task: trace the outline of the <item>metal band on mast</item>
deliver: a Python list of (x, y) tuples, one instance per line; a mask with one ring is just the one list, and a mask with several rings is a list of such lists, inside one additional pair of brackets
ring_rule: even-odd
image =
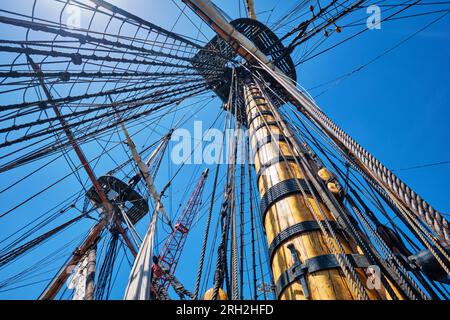
[[(288, 138), (284, 134), (283, 128), (276, 124), (264, 127), (260, 124), (276, 121), (276, 116), (271, 112), (266, 114), (261, 111), (271, 111), (269, 101), (252, 81), (244, 87), (247, 119), (255, 119), (249, 127), (249, 132), (252, 137), (250, 143), (255, 155), (255, 170), (259, 172), (267, 166), (264, 174), (259, 175), (258, 186), (261, 198), (261, 212), (268, 242), (273, 249), (271, 266), (276, 285), (276, 298), (284, 300), (299, 300), (303, 299), (324, 300), (367, 299), (381, 299), (382, 295), (377, 290), (367, 290), (364, 283), (368, 280), (362, 268), (367, 268), (369, 264), (365, 256), (358, 254), (355, 244), (343, 237), (342, 233), (338, 230), (334, 214), (328, 210), (322, 200), (313, 195), (317, 193), (309, 180), (315, 178), (306, 176), (297, 163), (284, 160), (289, 157), (300, 158), (300, 154), (292, 153), (288, 146)], [(267, 137), (276, 135), (285, 139), (277, 140), (267, 139)], [(333, 242), (340, 243), (341, 247), (333, 251)], [(325, 234), (320, 225), (330, 225)], [(300, 224), (303, 228), (294, 228)]]
[(243, 58), (250, 62), (259, 64), (289, 95), (293, 104), (307, 117), (314, 122), (345, 152), (352, 155), (359, 166), (396, 200), (399, 204), (412, 212), (415, 216), (425, 222), (441, 239), (450, 242), (450, 231), (448, 221), (436, 210), (411, 189), (407, 185), (326, 116), (310, 98), (298, 89), (291, 79), (287, 79), (285, 75), (247, 38), (234, 28), (212, 4), (210, 0), (182, 0), (198, 15), (206, 21), (216, 33), (232, 46)]

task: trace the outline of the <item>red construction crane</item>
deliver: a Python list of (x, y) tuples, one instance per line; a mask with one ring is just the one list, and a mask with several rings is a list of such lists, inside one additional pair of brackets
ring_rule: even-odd
[(203, 173), (197, 184), (186, 205), (174, 226), (173, 230), (164, 244), (159, 256), (157, 257), (158, 263), (153, 266), (154, 276), (160, 279), (160, 283), (162, 287), (169, 288), (170, 284), (162, 272), (161, 268), (167, 269), (169, 274), (174, 275), (177, 266), (180, 258), (189, 232), (195, 217), (197, 216), (200, 210), (202, 195), (205, 183), (208, 176), (209, 171), (207, 168)]

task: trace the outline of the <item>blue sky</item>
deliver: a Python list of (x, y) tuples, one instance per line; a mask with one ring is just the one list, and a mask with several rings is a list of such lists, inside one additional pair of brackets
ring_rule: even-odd
[[(316, 98), (319, 105), (329, 116), (387, 166), (392, 169), (411, 187), (426, 200), (444, 213), (450, 212), (448, 185), (450, 178), (450, 165), (444, 165), (420, 169), (402, 170), (413, 166), (450, 160), (449, 140), (450, 136), (450, 85), (448, 78), (450, 67), (450, 15), (410, 40), (401, 46), (359, 72), (340, 82), (311, 92), (313, 96), (325, 92)], [(302, 65), (298, 70), (298, 82), (307, 89), (326, 83), (364, 64), (427, 24), (436, 16), (426, 16), (413, 19), (382, 23), (381, 30), (372, 30)], [(183, 8), (184, 4), (180, 1), (142, 0), (110, 0), (115, 4), (167, 29), (172, 29), (181, 34), (195, 37), (198, 31), (185, 16), (178, 17), (180, 12), (174, 3)], [(0, 222), (0, 234), (10, 234), (18, 224), (22, 225), (69, 195), (80, 190), (77, 180), (71, 178), (45, 196), (39, 198)], [(0, 208), (4, 211), (23, 198), (22, 194), (32, 194), (69, 170), (63, 160), (58, 160), (56, 164), (24, 186), (0, 198)], [(201, 219), (192, 231), (182, 258), (182, 265), (187, 267), (177, 269), (177, 274), (188, 288), (192, 288), (198, 257), (205, 219)], [(190, 192), (192, 185), (188, 185), (194, 168), (200, 173), (203, 168), (190, 167), (183, 171), (174, 187), (172, 204), (166, 203), (172, 217), (176, 216), (176, 209), (185, 199), (184, 194)], [(287, 0), (279, 1), (255, 0), (256, 12), (260, 13), (271, 9), (277, 4), (268, 24), (286, 13), (297, 1)], [(34, 298), (42, 291), (42, 283), (14, 291), (0, 292), (0, 299), (23, 297)], [(206, 110), (193, 114), (192, 120), (203, 120), (208, 124), (212, 124), (221, 102), (213, 100)], [(218, 0), (214, 2), (232, 18), (239, 17), (238, 0)], [(30, 11), (30, 0), (11, 1), (7, 0), (0, 5), (2, 9)], [(128, 274), (125, 266), (120, 272), (112, 298), (121, 299)], [(36, 260), (37, 253), (21, 260), (17, 269), (0, 270), (0, 279), (23, 269)], [(0, 187), (29, 172), (33, 166), (4, 174), (0, 180)], [(209, 40), (214, 34), (186, 8), (187, 15), (202, 31)], [(66, 240), (76, 238), (89, 227), (89, 222), (83, 222), (75, 232), (67, 232), (62, 235)], [(110, 169), (113, 164), (106, 159), (95, 168), (98, 175)], [(163, 186), (170, 175), (167, 165), (163, 164), (159, 184)], [(342, 33), (334, 36), (339, 40), (353, 34), (354, 30), (344, 29)], [(143, 144), (148, 136), (144, 132), (136, 136), (138, 145)], [(141, 234), (145, 232), (147, 220), (138, 225)], [(57, 240), (48, 243), (48, 248), (57, 248), (59, 244)], [(269, 16), (265, 13), (258, 16), (265, 22)], [(95, 154), (94, 146), (89, 146), (87, 153)], [(118, 159), (125, 156), (116, 151)], [(187, 128), (192, 128), (192, 122), (188, 122)], [(156, 140), (157, 132), (151, 138)], [(51, 2), (42, 0), (45, 5)], [(164, 133), (162, 126), (158, 131)]]

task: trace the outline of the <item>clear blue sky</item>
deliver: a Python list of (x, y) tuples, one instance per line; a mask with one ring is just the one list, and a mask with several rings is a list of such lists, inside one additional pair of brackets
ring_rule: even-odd
[[(448, 184), (450, 180), (450, 165), (437, 166), (420, 169), (402, 170), (413, 166), (450, 160), (449, 140), (450, 136), (450, 83), (448, 79), (450, 68), (450, 17), (449, 15), (387, 55), (351, 77), (335, 84), (311, 92), (316, 95), (328, 89), (316, 99), (320, 107), (345, 130), (391, 169), (396, 169), (397, 174), (424, 198), (442, 212), (450, 212)], [(313, 88), (336, 78), (367, 62), (431, 21), (436, 16), (426, 16), (413, 19), (384, 23), (381, 30), (372, 30), (302, 65), (298, 70), (298, 81), (304, 88)], [(0, 235), (8, 234), (56, 204), (58, 199), (62, 199), (81, 189), (76, 179), (70, 179), (44, 196), (21, 208), (10, 217), (0, 220)], [(178, 18), (179, 10), (172, 1), (150, 0), (110, 0), (115, 4), (167, 29), (171, 29)], [(41, 175), (30, 180), (29, 184), (0, 197), (0, 207), (3, 211), (67, 172), (67, 166), (62, 160)], [(177, 275), (189, 289), (193, 286), (204, 222), (203, 218), (192, 231), (182, 258), (183, 268), (178, 268)], [(298, 1), (286, 0), (278, 1), (255, 0), (257, 14), (275, 8), (268, 25), (287, 12)], [(189, 170), (184, 170), (173, 191), (174, 197), (171, 216), (175, 216), (177, 207), (184, 199), (183, 194), (190, 191), (191, 185), (186, 185), (194, 169), (193, 165)], [(0, 299), (19, 298), (35, 298), (42, 291), (42, 283), (13, 291), (0, 292)], [(232, 18), (240, 17), (238, 0), (216, 0), (216, 4)], [(198, 30), (183, 15), (174, 27), (174, 31), (184, 35), (196, 36)], [(7, 10), (22, 10), (29, 13), (31, 0), (2, 1), (0, 8)], [(220, 103), (216, 100), (209, 105), (210, 109), (195, 114), (192, 119), (202, 119), (209, 125), (214, 119)], [(22, 270), (38, 259), (35, 254), (22, 259), (19, 266), (0, 271), (0, 281), (6, 276)], [(112, 298), (121, 299), (128, 275), (125, 267), (119, 274)], [(28, 172), (30, 168), (23, 168), (3, 175), (0, 179), (0, 188)], [(187, 9), (187, 14), (209, 39), (214, 34)], [(66, 240), (76, 237), (89, 227), (89, 221), (78, 226), (77, 232), (63, 234)], [(112, 164), (106, 160), (95, 169), (98, 175), (112, 168)], [(164, 185), (169, 174), (167, 165), (163, 164), (160, 185)], [(345, 29), (336, 39), (343, 39), (355, 31)], [(137, 144), (143, 144), (146, 138), (145, 133), (137, 136)], [(138, 226), (141, 233), (145, 232), (147, 219)], [(55, 241), (49, 243), (47, 248), (57, 248), (59, 243)], [(265, 22), (268, 17), (267, 12), (259, 15), (260, 19)], [(41, 4), (47, 4), (50, 11), (50, 2), (42, 0)], [(185, 6), (180, 0), (174, 0), (181, 7)], [(0, 29), (0, 34), (10, 31)], [(164, 133), (163, 128), (158, 128), (159, 133)], [(124, 155), (117, 154), (118, 159)]]

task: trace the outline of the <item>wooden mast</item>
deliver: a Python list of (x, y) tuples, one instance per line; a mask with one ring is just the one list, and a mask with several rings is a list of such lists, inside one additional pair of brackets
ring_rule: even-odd
[[(337, 226), (335, 217), (326, 207), (324, 203), (320, 203), (321, 211), (311, 194), (303, 195), (291, 182), (295, 179), (307, 188), (305, 183), (306, 179), (297, 163), (284, 160), (297, 158), (300, 154), (293, 154), (287, 144), (288, 138), (284, 135), (283, 130), (277, 123), (267, 99), (253, 82), (244, 87), (244, 95), (246, 103), (246, 112), (249, 129), (250, 144), (254, 155), (255, 168), (258, 173), (258, 187), (262, 202), (268, 204), (262, 209), (263, 221), (269, 246), (273, 249), (271, 266), (276, 287), (277, 298), (285, 300), (299, 300), (303, 299), (324, 300), (348, 300), (362, 298), (363, 294), (354, 290), (338, 265), (329, 266), (324, 261), (317, 271), (304, 269), (304, 276), (299, 276), (294, 280), (286, 276), (290, 273), (289, 269), (296, 263), (304, 265), (316, 263), (320, 260), (332, 262), (335, 258), (325, 236), (317, 226), (315, 216), (323, 220), (322, 213), (325, 213), (327, 219), (332, 226)], [(375, 290), (367, 290), (367, 279), (363, 268), (368, 266), (363, 263), (356, 267), (357, 280), (363, 284), (365, 293), (369, 299), (381, 299), (381, 295)], [(357, 246), (339, 234), (338, 239), (347, 255), (353, 254), (357, 261), (363, 261), (365, 257), (359, 254)], [(274, 135), (279, 139), (274, 143), (270, 142)], [(290, 235), (287, 240), (277, 241), (284, 238), (286, 234)], [(271, 198), (270, 203), (263, 200)]]
[[(405, 298), (399, 290), (389, 277), (385, 277), (376, 271), (377, 266), (370, 266), (369, 258), (372, 263), (377, 263), (347, 211), (343, 209), (339, 203), (337, 184), (326, 180), (326, 176), (332, 176), (325, 168), (321, 168), (319, 162), (312, 161), (306, 146), (299, 144), (291, 129), (287, 126), (276, 108), (269, 108), (269, 100), (261, 90), (257, 87), (252, 75), (247, 74), (243, 80), (248, 82), (244, 85), (245, 112), (247, 117), (252, 150), (255, 155), (255, 167), (258, 172), (258, 184), (261, 200), (262, 217), (270, 247), (271, 265), (276, 284), (276, 294), (278, 299), (384, 299)], [(293, 81), (286, 76), (251, 40), (237, 30), (209, 0), (182, 0), (242, 57), (251, 65), (259, 65), (287, 96), (286, 100), (295, 100), (308, 106), (309, 99), (297, 89)], [(365, 271), (372, 273), (369, 284)], [(373, 287), (372, 280), (378, 281), (377, 286)], [(388, 290), (381, 284), (388, 284)], [(311, 119), (311, 115), (306, 112), (306, 116)], [(278, 143), (268, 143), (273, 139)], [(265, 175), (260, 174), (264, 169)]]
[(250, 18), (255, 20), (257, 19), (254, 6), (254, 0), (246, 0), (246, 6), (249, 19)]
[(442, 215), (423, 199), (419, 196), (391, 171), (327, 117), (307, 94), (297, 88), (296, 84), (284, 75), (282, 71), (250, 40), (229, 23), (222, 13), (208, 0), (182, 0), (200, 17), (224, 40), (242, 57), (248, 62), (259, 65), (287, 94), (288, 100), (301, 112), (312, 121), (344, 152), (350, 155), (360, 170), (376, 184), (387, 192), (397, 207), (407, 216), (424, 221), (436, 234), (438, 239), (449, 243), (450, 235), (449, 223)]
[(86, 256), (87, 256), (87, 266), (86, 285), (85, 300), (94, 300), (95, 298), (95, 278), (96, 270), (97, 250), (97, 246), (93, 246), (88, 252)]
[(85, 240), (75, 251), (70, 258), (50, 284), (40, 296), (39, 300), (49, 300), (54, 299), (61, 288), (69, 277), (73, 269), (86, 254), (89, 249), (96, 245), (101, 233), (108, 225), (111, 221), (121, 235), (133, 256), (138, 255), (126, 232), (123, 228), (118, 217), (114, 215), (113, 208), (97, 179), (94, 172), (89, 163), (83, 151), (79, 145), (68, 124), (65, 120), (58, 106), (53, 101), (53, 97), (50, 91), (47, 87), (44, 80), (42, 71), (39, 65), (35, 63), (31, 57), (27, 54), (27, 59), (34, 72), (38, 75), (38, 82), (60, 122), (61, 126), (88, 176), (101, 200), (104, 207), (100, 209), (105, 213), (97, 224), (90, 230), (89, 234)]

